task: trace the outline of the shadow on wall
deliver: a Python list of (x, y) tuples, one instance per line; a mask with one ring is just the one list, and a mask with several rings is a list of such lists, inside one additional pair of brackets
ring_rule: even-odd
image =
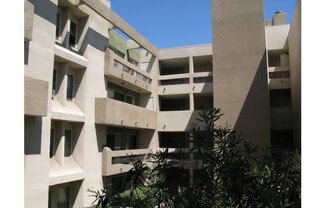
[(266, 51), (262, 57), (262, 58), (250, 88), (235, 124), (234, 128), (237, 132), (242, 134), (243, 137), (252, 141), (263, 147), (267, 146), (270, 147), (270, 134), (269, 97), (269, 92), (268, 85), (267, 74)]
[(56, 18), (57, 6), (49, 0), (43, 1), (45, 0), (27, 0), (34, 5), (34, 13), (39, 16), (43, 18), (48, 21), (54, 25), (56, 25)]
[(86, 34), (81, 44), (80, 51), (81, 54), (85, 54), (84, 53), (88, 44), (99, 50), (103, 52), (105, 52), (106, 48), (110, 47), (109, 46), (109, 39), (96, 31), (93, 29), (89, 27), (88, 28)]
[(41, 141), (42, 133), (42, 117), (33, 117), (25, 116), (24, 121), (24, 151), (25, 155), (41, 154), (41, 149), (42, 139)]

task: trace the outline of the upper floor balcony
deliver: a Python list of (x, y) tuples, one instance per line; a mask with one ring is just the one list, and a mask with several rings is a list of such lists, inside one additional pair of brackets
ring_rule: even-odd
[(105, 176), (109, 176), (113, 175), (127, 172), (134, 167), (131, 165), (131, 160), (135, 161), (139, 159), (140, 160), (145, 161), (148, 157), (148, 155), (152, 153), (152, 149), (139, 149), (112, 151), (109, 147), (105, 147), (103, 150), (102, 157), (102, 175)]
[(213, 92), (213, 73), (211, 72), (199, 72), (195, 73), (176, 74), (170, 75), (163, 75), (159, 76), (159, 86), (158, 91), (159, 95), (179, 94), (190, 93), (208, 93)]
[(140, 107), (130, 104), (119, 101), (109, 98), (95, 98), (95, 123), (100, 124), (112, 125), (117, 126), (123, 126), (136, 128), (151, 129), (156, 129), (157, 125), (157, 112)]
[(269, 77), (268, 78), (269, 89), (287, 89), (291, 88), (290, 81), (290, 71), (288, 66), (284, 67), (280, 66), (276, 67), (268, 67)]
[(48, 84), (50, 84), (46, 81), (41, 80), (28, 77), (24, 76), (24, 113), (25, 115), (36, 116), (47, 116), (48, 100)]
[(138, 93), (151, 93), (152, 89), (151, 83), (152, 83), (151, 75), (150, 74), (131, 63), (127, 60), (121, 57), (116, 54), (110, 49), (106, 49), (105, 56), (105, 67), (104, 74), (109, 77), (111, 82), (118, 85), (122, 86), (125, 88), (129, 89)]

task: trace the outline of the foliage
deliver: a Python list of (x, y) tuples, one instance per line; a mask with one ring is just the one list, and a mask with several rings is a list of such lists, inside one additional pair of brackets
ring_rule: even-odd
[(203, 110), (197, 120), (204, 125), (191, 130), (193, 146), (188, 153), (196, 155), (195, 169), (197, 174), (192, 185), (185, 185), (180, 178), (176, 178), (175, 172), (182, 171), (184, 159), (184, 152), (178, 152), (173, 154), (174, 159), (170, 159), (171, 155), (168, 149), (153, 154), (150, 161), (153, 165), (149, 168), (140, 161), (132, 161), (134, 168), (128, 172), (127, 182), (131, 185), (129, 190), (121, 194), (113, 195), (105, 189), (97, 192), (93, 191), (97, 204), (103, 207), (128, 207), (189, 208), (250, 207), (301, 207), (301, 172), (300, 159), (298, 153), (285, 153), (281, 159), (276, 160), (271, 157), (268, 149), (263, 149), (245, 140), (232, 129), (228, 127), (216, 126), (218, 120), (223, 114), (216, 108), (209, 110)]

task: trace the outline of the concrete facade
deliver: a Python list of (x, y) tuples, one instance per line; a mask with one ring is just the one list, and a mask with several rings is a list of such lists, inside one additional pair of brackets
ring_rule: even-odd
[[(201, 108), (220, 107), (225, 115), (221, 124), (226, 123), (243, 132), (245, 137), (265, 146), (271, 146), (271, 134), (276, 130), (293, 130), (295, 149), (300, 147), (300, 50), (300, 5), (298, 6), (291, 26), (284, 22), (284, 13), (278, 12), (273, 20), (264, 24), (262, 0), (254, 0), (244, 3), (234, 0), (225, 0), (213, 1), (213, 44), (163, 49), (158, 49), (110, 9), (110, 1), (102, 0), (53, 0), (47, 1), (25, 0), (24, 66), (25, 86), (25, 127), (24, 131), (25, 155), (25, 208), (64, 207), (75, 208), (90, 206), (94, 198), (89, 197), (88, 189), (100, 189), (102, 185), (128, 171), (131, 167), (127, 160), (131, 156), (145, 161), (149, 154), (167, 147), (174, 149), (185, 149), (192, 147), (189, 136), (190, 128), (197, 125), (195, 120)], [(270, 108), (270, 97), (279, 95), (277, 90), (291, 96), (292, 105), (279, 108)], [(187, 169), (190, 183), (194, 174), (191, 160), (185, 169)], [(123, 32), (129, 39), (118, 35)], [(291, 72), (291, 79), (286, 75)]]

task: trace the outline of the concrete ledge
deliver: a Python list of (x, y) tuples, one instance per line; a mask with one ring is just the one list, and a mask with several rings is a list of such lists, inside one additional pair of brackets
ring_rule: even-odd
[(50, 182), (50, 186), (69, 182), (74, 181), (83, 180), (85, 177), (85, 173), (73, 159), (69, 157), (64, 159), (64, 164), (61, 166), (57, 163), (55, 159), (53, 158), (50, 159), (50, 167), (49, 172)]
[(82, 0), (84, 3), (90, 7), (100, 15), (129, 36), (130, 37), (136, 42), (154, 55), (157, 56), (158, 52), (157, 48), (155, 47), (126, 22), (109, 8), (101, 1), (95, 0)]
[(208, 83), (203, 83), (187, 84), (169, 85), (159, 86), (158, 89), (158, 94), (161, 95), (167, 95), (180, 94), (199, 93), (204, 93), (213, 92), (213, 83), (211, 82), (206, 82)]
[(49, 83), (46, 81), (40, 80), (25, 76), (24, 79), (24, 113), (25, 115), (36, 116), (47, 116), (48, 102), (48, 88)]
[(102, 175), (104, 176), (108, 176), (122, 173), (127, 172), (134, 167), (130, 164), (112, 164), (112, 158), (115, 157), (132, 156), (143, 155), (147, 155), (152, 153), (152, 149), (138, 149), (128, 150), (112, 151), (110, 148), (106, 147), (103, 149), (102, 158)]
[(86, 68), (87, 66), (87, 61), (84, 57), (73, 52), (63, 47), (56, 44), (55, 43), (55, 48), (54, 53), (55, 51), (55, 57), (56, 61), (61, 62), (67, 62), (69, 66), (70, 66), (74, 68)]
[(110, 81), (116, 84), (121, 86), (123, 82), (123, 87), (129, 89), (138, 93), (150, 93), (152, 90), (152, 84), (149, 83), (144, 81), (137, 78), (134, 74), (132, 75), (122, 70), (118, 69), (114, 66), (114, 60), (118, 61), (119, 62), (123, 65), (148, 78), (152, 80), (152, 78), (150, 74), (142, 70), (134, 65), (130, 63), (126, 60), (118, 56), (112, 51), (108, 48), (105, 53), (105, 65), (104, 74), (107, 76), (111, 78), (111, 80)]
[(95, 98), (95, 123), (100, 124), (112, 125), (124, 127), (129, 127), (145, 129), (156, 129), (157, 125), (157, 112), (140, 107), (108, 98)]
[(159, 56), (158, 56), (160, 60), (163, 59), (173, 59), (177, 58), (195, 56), (199, 56), (212, 55), (212, 46), (211, 44), (207, 44), (205, 45), (197, 45), (181, 47), (174, 48), (160, 49), (159, 52)]
[(186, 131), (191, 129), (191, 127), (200, 125), (199, 124), (197, 120), (196, 122), (196, 118), (200, 118), (198, 112), (200, 111), (195, 111), (188, 110), (184, 111), (163, 111), (159, 112), (159, 123), (157, 129), (159, 131)]
[(76, 104), (70, 101), (66, 101), (65, 104), (67, 105), (63, 106), (61, 105), (58, 100), (54, 99), (56, 100), (52, 100), (51, 111), (51, 115), (52, 119), (58, 120), (69, 121), (80, 122), (84, 122), (85, 120), (85, 116), (84, 114)]

